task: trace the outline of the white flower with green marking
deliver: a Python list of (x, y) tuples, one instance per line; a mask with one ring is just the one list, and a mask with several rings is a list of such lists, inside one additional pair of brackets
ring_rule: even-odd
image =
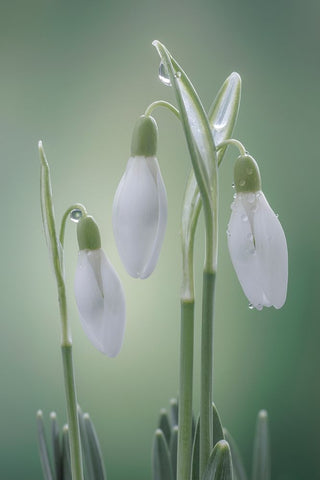
[(230, 256), (239, 280), (244, 292), (252, 306), (259, 310), (266, 306), (273, 306), (278, 309), (284, 305), (286, 299), (288, 275), (288, 255), (285, 235), (277, 216), (273, 211), (261, 190), (261, 184), (259, 170), (255, 160), (247, 154), (238, 158), (235, 167), (235, 186), (236, 192), (234, 201), (231, 206), (232, 212), (227, 231)]
[(157, 263), (164, 237), (167, 219), (167, 198), (166, 191), (156, 156), (157, 132), (157, 126), (152, 117), (141, 116), (137, 123), (133, 135), (130, 157), (124, 174), (120, 182), (115, 195), (113, 206), (113, 228), (118, 251), (126, 270), (132, 277), (144, 279), (152, 273)]
[(125, 301), (123, 289), (118, 276), (102, 250), (98, 228), (92, 217), (86, 216), (79, 219), (78, 228), (79, 253), (75, 277), (75, 296), (82, 326), (91, 343), (100, 351), (110, 357), (116, 356), (120, 351), (123, 340), (125, 325)]

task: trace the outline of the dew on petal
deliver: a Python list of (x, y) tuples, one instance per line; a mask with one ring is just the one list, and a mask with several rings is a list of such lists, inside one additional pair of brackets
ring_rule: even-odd
[(248, 308), (251, 310), (255, 309), (254, 308), (253, 304), (251, 303), (249, 303)]
[(181, 74), (182, 75), (180, 71), (177, 71), (175, 74), (175, 78), (181, 78)]

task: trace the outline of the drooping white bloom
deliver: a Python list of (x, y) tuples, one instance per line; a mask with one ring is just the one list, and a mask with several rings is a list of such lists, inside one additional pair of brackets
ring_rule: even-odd
[(147, 278), (153, 271), (157, 262), (164, 237), (167, 219), (167, 197), (165, 187), (156, 156), (133, 156), (129, 158), (126, 170), (121, 180), (115, 195), (113, 206), (113, 226), (116, 242), (120, 256), (128, 273), (135, 278)]
[(273, 306), (278, 309), (282, 307), (286, 300), (288, 273), (288, 256), (286, 239), (284, 232), (276, 214), (274, 213), (261, 190), (254, 192), (237, 192), (232, 207), (232, 212), (227, 231), (230, 256), (239, 280), (244, 292), (252, 306), (260, 310), (265, 306)]
[(78, 260), (75, 278), (75, 296), (83, 329), (91, 342), (98, 350), (110, 357), (116, 356), (119, 352), (121, 348), (123, 340), (125, 325), (125, 301), (123, 289), (118, 276), (102, 250), (101, 248), (93, 250), (85, 249), (79, 251)]

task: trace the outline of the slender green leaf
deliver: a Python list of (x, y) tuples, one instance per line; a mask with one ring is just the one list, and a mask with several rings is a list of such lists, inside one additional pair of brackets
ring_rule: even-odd
[(212, 406), (213, 410), (213, 444), (212, 442), (213, 448), (219, 440), (224, 440), (224, 437), (222, 424), (216, 407), (213, 402)]
[(192, 453), (192, 457), (191, 476), (192, 480), (199, 480), (200, 470), (200, 417), (198, 417), (195, 432), (193, 443)]
[(57, 421), (57, 417), (55, 412), (50, 413), (51, 425), (51, 433), (52, 445), (54, 465), (55, 479), (58, 480), (62, 480), (62, 454), (59, 435), (59, 429)]
[[(238, 73), (234, 72), (225, 80), (214, 101), (213, 102), (208, 114), (210, 127), (211, 127), (215, 144), (218, 148), (219, 144), (231, 137), (237, 118), (240, 106), (241, 92), (241, 79)], [(218, 151), (218, 162), (220, 165), (225, 151), (225, 147)]]
[(78, 415), (80, 434), (82, 450), (83, 461), (84, 471), (84, 476), (85, 480), (96, 480), (94, 474), (94, 468), (92, 464), (91, 452), (85, 423), (82, 411), (78, 405)]
[(158, 424), (158, 428), (161, 429), (165, 437), (168, 446), (169, 444), (170, 446), (171, 428), (170, 421), (168, 415), (168, 413), (166, 409), (161, 409)]
[(106, 480), (106, 475), (104, 463), (100, 445), (96, 431), (88, 413), (83, 414), (83, 420), (85, 425), (88, 441), (89, 449), (90, 447), (91, 459), (94, 473), (93, 480)]
[(174, 480), (173, 474), (170, 456), (169, 450), (162, 430), (157, 429), (155, 433), (153, 445), (152, 456), (152, 460), (153, 480)]
[(52, 467), (51, 469), (47, 444), (45, 433), (43, 418), (43, 413), (39, 410), (37, 413), (37, 427), (38, 435), (39, 451), (41, 464), (45, 480), (53, 480)]
[(235, 441), (229, 432), (225, 429), (224, 430), (224, 435), (225, 439), (229, 444), (231, 452), (232, 461), (233, 467), (233, 472), (234, 480), (247, 480), (247, 476), (239, 449)]
[(178, 436), (178, 426), (174, 426), (172, 430), (170, 441), (169, 449), (170, 453), (172, 468), (173, 473), (173, 477), (176, 478), (177, 472), (177, 456)]
[(270, 447), (269, 438), (268, 419), (268, 415), (265, 410), (261, 410), (258, 414), (257, 418), (255, 438), (254, 441), (253, 462), (252, 475), (252, 480), (271, 480), (271, 468)]
[(71, 467), (70, 452), (69, 435), (68, 426), (64, 425), (62, 432), (62, 464), (63, 480), (72, 480)]
[(176, 398), (172, 398), (170, 401), (171, 418), (171, 422), (172, 426), (173, 427), (178, 425), (178, 401)]
[(224, 440), (220, 440), (215, 446), (211, 454), (206, 468), (203, 475), (202, 480), (233, 480), (231, 454), (230, 449), (228, 443)]

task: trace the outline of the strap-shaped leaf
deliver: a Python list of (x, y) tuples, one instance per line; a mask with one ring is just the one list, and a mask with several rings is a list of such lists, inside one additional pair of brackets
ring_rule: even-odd
[(234, 480), (247, 480), (247, 476), (239, 449), (235, 441), (229, 432), (225, 429), (224, 430), (224, 435), (225, 439), (229, 444), (231, 452), (232, 461), (233, 467), (233, 472)]
[(78, 417), (80, 433), (81, 440), (82, 452), (84, 468), (84, 476), (85, 480), (95, 480), (94, 471), (94, 467), (93, 469), (91, 454), (88, 437), (85, 423), (82, 411), (78, 405)]
[(171, 428), (170, 421), (168, 415), (168, 413), (166, 409), (161, 409), (158, 424), (158, 428), (161, 429), (165, 437), (168, 446), (169, 445), (170, 445), (171, 432)]
[(228, 443), (224, 440), (220, 440), (215, 446), (209, 458), (208, 464), (205, 470), (203, 475), (202, 480), (233, 480), (231, 454), (230, 449)]
[(70, 451), (69, 437), (68, 426), (64, 425), (62, 432), (62, 464), (63, 480), (72, 480), (71, 468)]
[(170, 401), (171, 418), (171, 422), (173, 427), (178, 425), (178, 401), (176, 398), (172, 398)]
[(174, 480), (169, 450), (162, 430), (157, 429), (155, 433), (153, 445), (152, 458), (152, 466), (153, 480)]
[(62, 480), (62, 451), (60, 443), (59, 430), (56, 413), (52, 412), (50, 415), (51, 423), (51, 436), (52, 442), (53, 458), (55, 478), (57, 480)]
[(45, 433), (43, 418), (43, 413), (39, 410), (37, 413), (37, 427), (38, 435), (39, 451), (41, 464), (45, 480), (53, 480), (52, 467), (51, 469), (47, 444)]
[(176, 478), (177, 470), (177, 456), (178, 436), (178, 426), (174, 426), (171, 433), (170, 443), (169, 448), (171, 460), (173, 475), (174, 478)]
[(192, 480), (199, 480), (200, 470), (200, 417), (198, 417), (195, 432), (193, 443), (192, 453), (192, 457), (191, 476)]
[(271, 476), (271, 468), (270, 447), (269, 438), (268, 419), (268, 415), (265, 410), (261, 410), (258, 414), (257, 418), (255, 438), (254, 441), (253, 464), (252, 473), (252, 480), (270, 480)]
[[(225, 80), (214, 101), (213, 102), (208, 115), (210, 127), (211, 127), (215, 144), (218, 148), (219, 144), (231, 137), (237, 118), (240, 106), (241, 92), (241, 79), (238, 73), (234, 72)], [(225, 147), (218, 151), (218, 162), (220, 165), (225, 149)]]
[(91, 458), (93, 469), (93, 480), (106, 480), (106, 475), (104, 463), (100, 445), (96, 431), (92, 421), (91, 420), (88, 413), (83, 414), (83, 419), (86, 431)]
[(213, 444), (212, 442), (213, 448), (219, 440), (224, 440), (223, 428), (222, 425), (218, 411), (214, 403), (212, 404), (213, 414)]

